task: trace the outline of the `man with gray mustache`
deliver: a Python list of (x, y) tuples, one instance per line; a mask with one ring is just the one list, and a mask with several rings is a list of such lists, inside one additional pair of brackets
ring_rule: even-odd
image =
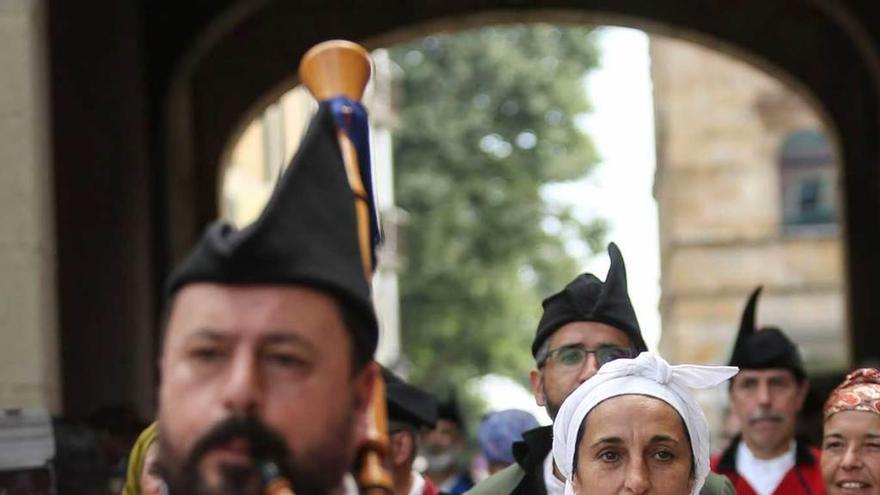
[(779, 329), (773, 327), (755, 328), (755, 308), (762, 287), (758, 287), (752, 294), (744, 311), (739, 332), (730, 361), (731, 365), (739, 367), (741, 371), (731, 381), (729, 391), (732, 414), (739, 420), (741, 431), (728, 448), (712, 461), (712, 470), (725, 475), (732, 481), (738, 495), (785, 495), (796, 494), (825, 495), (819, 465), (819, 451), (795, 437), (796, 421), (809, 388), (802, 359), (795, 344)]

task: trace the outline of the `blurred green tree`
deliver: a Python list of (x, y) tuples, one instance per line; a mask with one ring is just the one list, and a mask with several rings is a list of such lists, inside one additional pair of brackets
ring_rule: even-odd
[(582, 178), (598, 160), (590, 139), (576, 125), (577, 118), (591, 109), (583, 86), (586, 73), (598, 63), (592, 28), (531, 24), (487, 27), (451, 34), (434, 35), (389, 49), (391, 57), (400, 70), (396, 77), (399, 113), (394, 139), (396, 201), (408, 214), (404, 267), (400, 274), (403, 351), (412, 363), (410, 379), (442, 395), (451, 384), (460, 385), (467, 379), (490, 372), (505, 374), (524, 383), (533, 363), (529, 349), (541, 311), (540, 301), (575, 277), (582, 263), (566, 251), (566, 242), (586, 242), (594, 252), (603, 246), (606, 225), (600, 220), (582, 224), (565, 206), (541, 197), (543, 185)]

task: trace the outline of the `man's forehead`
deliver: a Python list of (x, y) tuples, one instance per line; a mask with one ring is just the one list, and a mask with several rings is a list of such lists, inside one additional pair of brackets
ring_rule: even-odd
[(551, 349), (564, 345), (577, 343), (585, 345), (589, 347), (597, 347), (603, 345), (614, 345), (626, 347), (632, 347), (632, 343), (627, 335), (624, 331), (605, 323), (589, 321), (576, 321), (563, 325), (550, 337)]
[(169, 331), (188, 333), (206, 330), (221, 332), (245, 328), (252, 328), (270, 331), (288, 331), (291, 326), (318, 326), (323, 327), (342, 323), (341, 314), (334, 298), (322, 291), (305, 286), (285, 285), (228, 285), (212, 283), (195, 283), (183, 287), (176, 296), (169, 319)]
[(765, 379), (779, 378), (795, 380), (795, 375), (791, 370), (784, 368), (768, 368), (764, 369), (741, 369), (735, 378)]

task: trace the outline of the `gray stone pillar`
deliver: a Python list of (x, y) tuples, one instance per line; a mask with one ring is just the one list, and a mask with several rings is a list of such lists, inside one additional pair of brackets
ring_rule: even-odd
[(49, 136), (45, 12), (45, 2), (38, 0), (0, 0), (0, 121), (0, 275), (0, 407), (46, 407), (57, 413), (60, 407), (57, 324), (55, 249)]

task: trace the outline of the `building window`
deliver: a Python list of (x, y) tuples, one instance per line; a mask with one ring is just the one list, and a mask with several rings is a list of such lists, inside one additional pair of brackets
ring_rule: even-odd
[(837, 197), (836, 182), (837, 172), (832, 149), (824, 133), (818, 130), (800, 130), (790, 134), (781, 146), (780, 157), (782, 196), (782, 217), (784, 234), (835, 232), (837, 223)]

